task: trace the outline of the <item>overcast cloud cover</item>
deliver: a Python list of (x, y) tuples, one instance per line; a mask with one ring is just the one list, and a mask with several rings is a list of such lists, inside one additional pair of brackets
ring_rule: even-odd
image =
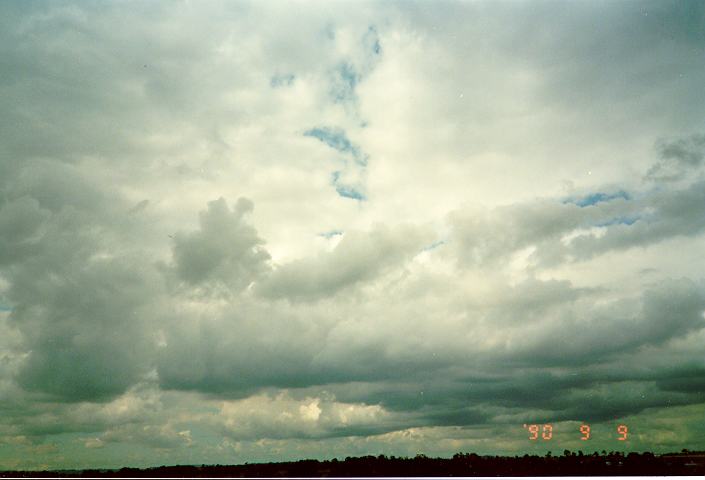
[[(186, 463), (229, 463), (367, 454), (540, 453), (565, 450), (705, 450), (705, 4), (696, 1), (554, 2), (4, 2), (0, 9), (0, 468), (65, 468)], [(529, 442), (523, 423), (553, 423), (553, 441)], [(579, 423), (591, 423), (594, 438), (580, 442)], [(616, 425), (629, 425), (629, 441), (617, 442)]]

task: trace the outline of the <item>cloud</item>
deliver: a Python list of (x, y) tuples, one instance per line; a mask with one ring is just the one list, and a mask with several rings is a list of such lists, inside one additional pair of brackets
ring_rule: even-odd
[[(431, 10), (422, 3), (339, 4), (303, 8), (291, 16), (284, 5), (213, 2), (197, 7), (189, 3), (101, 7), (82, 4), (0, 4), (0, 108), (0, 443), (0, 467), (57, 467), (211, 463), (358, 454), (545, 453), (516, 434), (523, 422), (554, 422), (557, 433), (574, 431), (578, 421), (593, 421), (596, 431), (612, 432), (611, 422), (627, 422), (636, 434), (629, 448), (661, 450), (702, 445), (702, 346), (705, 342), (703, 276), (703, 135), (701, 3), (643, 2), (636, 4), (511, 4), (447, 3)], [(621, 449), (615, 440), (595, 440), (594, 448)]]
[(703, 163), (703, 159), (705, 155), (705, 135), (693, 135), (686, 138), (680, 138), (668, 141), (660, 141), (657, 145), (660, 160), (649, 168), (646, 174), (647, 179), (655, 181), (671, 181), (678, 180), (699, 167)]
[(290, 86), (294, 83), (296, 76), (293, 74), (279, 74), (281, 75), (276, 75), (272, 77), (270, 81), (270, 85), (274, 88), (278, 88), (283, 87)]
[(392, 228), (380, 225), (370, 232), (346, 232), (341, 240), (331, 252), (322, 254), (316, 258), (301, 259), (278, 267), (273, 273), (258, 289), (263, 295), (276, 298), (281, 297), (295, 299), (314, 299), (335, 294), (346, 287), (373, 280), (377, 276), (409, 259), (419, 251), (430, 236), (428, 231), (410, 226), (400, 226)]
[(6, 326), (18, 332), (21, 339), (13, 348), (13, 377), (23, 389), (67, 401), (108, 399), (126, 391), (149, 367), (151, 340), (143, 318), (154, 309), (153, 301), (160, 295), (162, 280), (150, 262), (149, 254), (126, 241), (141, 225), (139, 220), (129, 218), (124, 200), (108, 187), (98, 189), (92, 181), (91, 175), (74, 166), (51, 160), (32, 160), (10, 167), (11, 174), (4, 179), (4, 200), (0, 205), (0, 221), (8, 228), (0, 230), (0, 242), (3, 246), (1, 278), (7, 283), (2, 295), (12, 307)]
[(169, 449), (181, 446), (188, 446), (192, 444), (191, 432), (188, 430), (177, 431), (171, 424), (166, 423), (159, 425), (122, 425), (113, 427), (108, 430), (98, 439), (99, 445), (104, 446), (111, 443), (123, 443), (140, 444), (158, 449)]
[(578, 237), (572, 241), (572, 252), (578, 258), (587, 258), (608, 251), (616, 249), (624, 249), (656, 243), (675, 236), (695, 236), (701, 233), (705, 227), (705, 223), (699, 213), (701, 202), (705, 200), (703, 193), (704, 182), (696, 182), (684, 189), (667, 192), (654, 192), (642, 200), (639, 210), (630, 213), (638, 218), (627, 219), (609, 226), (604, 235), (597, 237), (588, 235)]
[(0, 264), (8, 264), (16, 262), (31, 254), (33, 249), (36, 245), (38, 231), (51, 213), (46, 210), (42, 209), (36, 199), (25, 196), (7, 203), (0, 211), (0, 230), (8, 233), (2, 237), (2, 247), (0, 247)]
[[(519, 358), (522, 365), (532, 364), (550, 366), (584, 364), (588, 358), (595, 363), (649, 345), (660, 344), (703, 328), (705, 320), (702, 315), (705, 310), (705, 296), (701, 287), (686, 279), (665, 282), (654, 289), (646, 290), (638, 303), (630, 305), (634, 300), (625, 299), (585, 312), (569, 310), (562, 316), (541, 326), (539, 335), (534, 334), (526, 335), (519, 345), (515, 345), (508, 357), (514, 359)], [(535, 329), (527, 329), (528, 334)]]
[(222, 198), (208, 203), (208, 209), (199, 214), (200, 231), (188, 233), (177, 233), (174, 238), (173, 257), (177, 277), (187, 285), (209, 289), (222, 289), (232, 292), (238, 292), (247, 287), (260, 275), (268, 270), (269, 254), (261, 246), (264, 242), (259, 238), (255, 229), (245, 223), (244, 216), (254, 208), (252, 202), (244, 198), (239, 199), (233, 210), (229, 208), (225, 200)]
[(584, 260), (612, 251), (647, 246), (673, 237), (699, 235), (705, 226), (699, 211), (702, 202), (703, 182), (697, 181), (682, 188), (667, 191), (651, 190), (640, 192), (638, 198), (629, 198), (622, 194), (604, 197), (591, 195), (575, 203), (566, 203), (551, 199), (540, 199), (524, 203), (497, 207), (491, 211), (476, 209), (458, 210), (449, 216), (454, 229), (459, 260), (464, 265), (483, 265), (502, 260), (525, 248), (535, 249), (530, 256), (539, 264), (551, 265), (557, 262)]
[[(189, 390), (241, 397), (254, 393), (260, 388), (269, 386), (284, 388), (320, 383), (325, 381), (318, 376), (319, 372), (309, 368), (312, 354), (324, 339), (326, 323), (320, 313), (303, 311), (285, 306), (263, 304), (244, 298), (232, 306), (204, 308), (197, 303), (189, 308), (186, 304), (181, 309), (181, 320), (165, 331), (165, 343), (158, 353), (158, 376), (160, 385), (167, 389)], [(183, 351), (192, 352), (184, 358)]]
[(22, 291), (22, 296), (11, 296), (16, 303), (9, 320), (23, 333), (24, 347), (30, 352), (18, 373), (17, 380), (25, 389), (47, 393), (69, 400), (106, 399), (121, 393), (138, 380), (149, 367), (151, 340), (143, 329), (143, 318), (151, 309), (152, 296), (158, 292), (159, 280), (147, 269), (142, 268), (137, 262), (123, 258), (112, 260), (91, 260), (87, 265), (70, 263), (39, 282), (35, 269), (24, 272), (22, 278), (15, 279), (13, 289)]
[(377, 405), (354, 404), (337, 402), (334, 398), (306, 397), (298, 400), (283, 393), (275, 397), (261, 395), (253, 396), (243, 400), (223, 402), (219, 412), (212, 420), (228, 437), (234, 440), (302, 438), (322, 438), (338, 436), (365, 435), (383, 430), (389, 414)]
[(105, 446), (104, 442), (100, 439), (96, 438), (90, 438), (85, 441), (84, 447), (90, 449), (102, 448)]

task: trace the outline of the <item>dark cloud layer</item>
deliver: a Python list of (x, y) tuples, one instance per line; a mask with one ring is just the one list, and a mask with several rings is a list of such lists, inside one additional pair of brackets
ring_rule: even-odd
[[(558, 432), (585, 420), (605, 429), (628, 420), (637, 431), (630, 449), (705, 448), (699, 420), (704, 412), (705, 281), (700, 270), (705, 226), (705, 138), (702, 131), (705, 33), (701, 2), (640, 2), (612, 4), (414, 2), (306, 7), (292, 17), (286, 4), (156, 4), (0, 3), (0, 402), (0, 468), (213, 462), (386, 452), (529, 452), (513, 433), (524, 423), (555, 423)], [(615, 449), (606, 439), (594, 445)]]

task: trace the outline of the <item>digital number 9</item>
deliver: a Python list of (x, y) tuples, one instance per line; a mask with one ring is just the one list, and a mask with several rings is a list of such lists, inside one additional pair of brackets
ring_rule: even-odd
[(584, 441), (589, 439), (590, 437), (590, 426), (588, 425), (581, 425), (580, 427), (580, 431), (583, 435), (580, 439)]
[(617, 438), (617, 440), (621, 441), (625, 441), (627, 439), (628, 431), (628, 427), (625, 425), (619, 425), (617, 428), (617, 432), (622, 436)]
[(529, 439), (531, 440), (535, 440), (538, 438), (539, 426), (534, 424), (528, 426), (528, 429), (531, 435), (530, 435)]

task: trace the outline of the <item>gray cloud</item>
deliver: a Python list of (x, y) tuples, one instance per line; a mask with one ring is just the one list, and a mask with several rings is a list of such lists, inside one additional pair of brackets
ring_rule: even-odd
[[(262, 387), (269, 386), (284, 388), (323, 382), (309, 366), (312, 353), (323, 340), (323, 332), (315, 323), (299, 314), (282, 309), (243, 304), (240, 308), (221, 313), (215, 318), (193, 318), (172, 327), (166, 333), (166, 345), (160, 350), (158, 361), (159, 381), (163, 388), (191, 390), (229, 395), (241, 396), (251, 393)], [(191, 352), (186, 358), (182, 353), (186, 351)]]
[(572, 202), (562, 202), (557, 199), (543, 199), (496, 208), (492, 211), (472, 210), (460, 210), (451, 214), (450, 221), (454, 228), (458, 258), (463, 265), (491, 265), (504, 260), (523, 249), (532, 248), (531, 258), (540, 265), (550, 265), (567, 261), (585, 260), (611, 251), (651, 245), (673, 237), (699, 235), (705, 227), (701, 206), (703, 202), (703, 181), (696, 181), (690, 185), (669, 191), (655, 190), (640, 192), (636, 198), (613, 197), (605, 201), (580, 207)]
[(679, 179), (696, 169), (702, 165), (705, 152), (705, 135), (694, 135), (686, 138), (682, 138), (670, 141), (662, 141), (657, 144), (660, 160), (650, 167), (646, 174), (646, 178), (655, 181), (670, 181)]
[(628, 298), (600, 307), (594, 307), (586, 312), (571, 310), (563, 311), (561, 316), (543, 326), (541, 334), (507, 352), (507, 356), (515, 362), (522, 365), (560, 366), (581, 365), (586, 363), (603, 361), (648, 345), (663, 343), (704, 327), (705, 295), (701, 287), (686, 279), (666, 282), (644, 292), (638, 303)]
[(3, 183), (4, 200), (0, 205), (0, 245), (3, 245), (0, 276), (8, 285), (4, 296), (9, 304), (8, 326), (16, 330), (22, 337), (12, 353), (18, 366), (11, 374), (22, 388), (67, 401), (108, 399), (124, 392), (150, 368), (150, 349), (152, 341), (143, 319), (153, 311), (153, 301), (160, 295), (162, 281), (145, 252), (126, 241), (140, 225), (138, 221), (127, 218), (123, 200), (107, 188), (98, 190), (89, 175), (74, 166), (50, 160), (33, 160), (13, 166)]
[(19, 293), (9, 295), (15, 306), (9, 319), (23, 334), (25, 348), (30, 352), (18, 374), (18, 381), (24, 388), (48, 393), (70, 400), (98, 399), (109, 398), (123, 392), (149, 369), (149, 352), (152, 341), (143, 329), (142, 319), (148, 314), (153, 296), (158, 293), (159, 280), (153, 273), (139, 265), (139, 261), (122, 258), (118, 260), (90, 260), (86, 266), (80, 258), (52, 272), (42, 279), (39, 269), (45, 265), (37, 265), (18, 274), (13, 280), (13, 290)]
[(31, 254), (36, 244), (36, 236), (40, 228), (50, 214), (47, 210), (43, 210), (36, 199), (24, 196), (5, 204), (0, 212), (0, 230), (7, 233), (3, 235), (0, 250), (0, 264), (7, 264), (19, 261), (24, 257)]
[(261, 245), (265, 242), (258, 237), (256, 230), (245, 222), (244, 216), (254, 208), (252, 202), (244, 197), (238, 200), (233, 210), (229, 208), (225, 200), (221, 198), (208, 204), (208, 209), (199, 214), (200, 231), (188, 233), (177, 233), (174, 238), (174, 265), (178, 278), (189, 285), (209, 289), (237, 292), (247, 287), (260, 275), (268, 270), (268, 261), (271, 257)]

